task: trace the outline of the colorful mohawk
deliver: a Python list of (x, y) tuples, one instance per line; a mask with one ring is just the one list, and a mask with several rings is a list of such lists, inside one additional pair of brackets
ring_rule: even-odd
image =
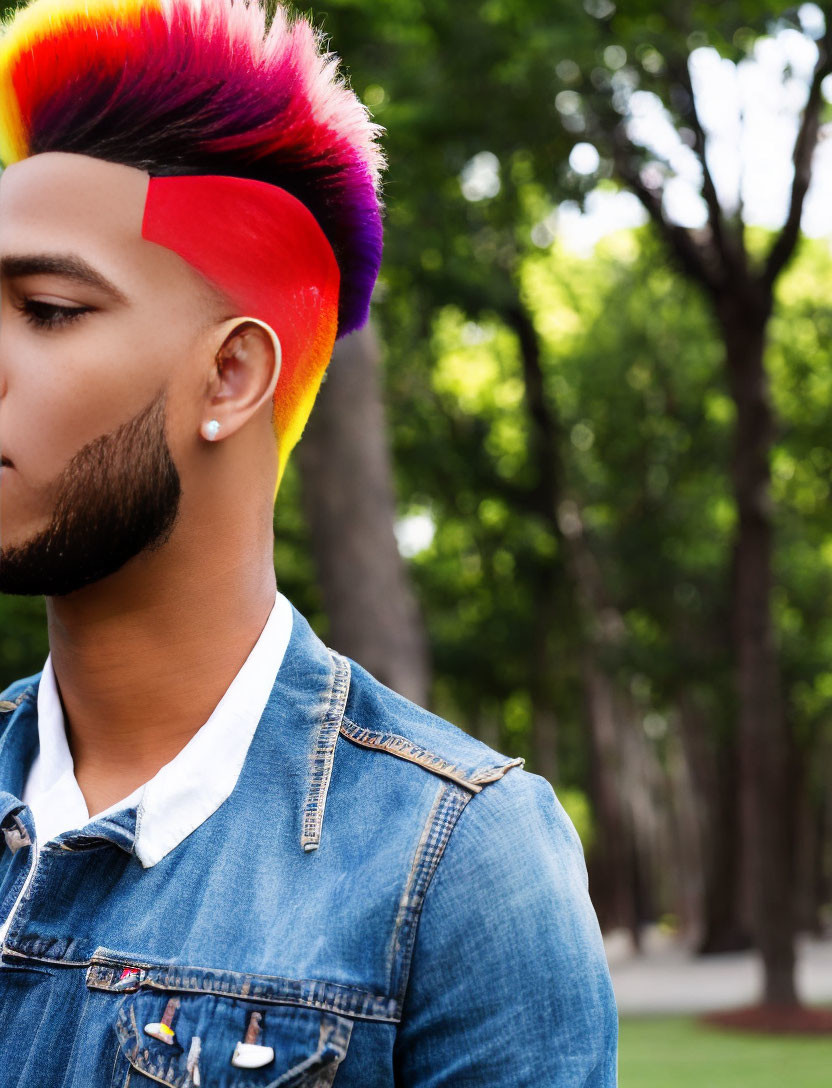
[(311, 348), (300, 358), (285, 358), (275, 393), (275, 424), (280, 448), (279, 483), (288, 453), (303, 430), (331, 353), (333, 340), (365, 324), (382, 252), (380, 176), (386, 162), (376, 139), (382, 131), (338, 72), (338, 57), (323, 50), (323, 33), (277, 4), (270, 22), (258, 0), (34, 0), (0, 20), (0, 161), (4, 166), (49, 151), (74, 152), (143, 169), (153, 177), (218, 176), (249, 179), (281, 188), (312, 213), (334, 254), (340, 276), (336, 313), (321, 314), (321, 327), (303, 330)]

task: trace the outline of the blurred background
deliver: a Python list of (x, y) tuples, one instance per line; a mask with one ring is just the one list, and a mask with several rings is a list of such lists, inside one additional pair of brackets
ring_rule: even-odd
[[(275, 512), (277, 583), (329, 644), (359, 661), (383, 680), (551, 781), (580, 832), (621, 1011), (621, 1082), (624, 1087), (818, 1088), (832, 1084), (832, 137), (832, 6), (727, 0), (706, 3), (533, 0), (332, 0), (304, 8), (330, 38), (352, 85), (386, 131), (386, 254), (368, 327), (339, 344), (309, 425), (287, 471)], [(40, 669), (48, 651), (43, 601), (0, 596), (0, 687)]]

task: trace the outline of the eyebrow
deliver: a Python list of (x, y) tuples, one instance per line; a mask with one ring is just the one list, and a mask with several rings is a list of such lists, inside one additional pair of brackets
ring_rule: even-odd
[(30, 255), (7, 255), (0, 258), (0, 275), (5, 281), (36, 275), (51, 275), (61, 277), (80, 284), (98, 289), (120, 303), (128, 304), (128, 299), (119, 288), (94, 267), (78, 255), (72, 254), (34, 254)]

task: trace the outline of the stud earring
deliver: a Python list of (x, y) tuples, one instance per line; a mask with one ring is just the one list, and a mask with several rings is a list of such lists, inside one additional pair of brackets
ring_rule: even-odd
[(220, 428), (220, 422), (215, 419), (213, 419), (203, 426), (203, 432), (206, 438), (213, 441), (215, 439)]

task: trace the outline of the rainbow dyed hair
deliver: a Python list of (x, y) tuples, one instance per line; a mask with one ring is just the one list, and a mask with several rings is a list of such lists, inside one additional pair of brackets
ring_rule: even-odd
[(284, 363), (275, 391), (274, 423), (279, 449), (278, 487), (289, 452), (305, 426), (336, 338), (364, 325), (381, 259), (382, 243), (380, 178), (385, 162), (376, 138), (383, 131), (338, 73), (338, 57), (323, 51), (323, 35), (303, 17), (290, 17), (278, 3), (270, 22), (259, 0), (34, 0), (0, 20), (0, 161), (4, 166), (47, 151), (74, 152), (136, 167), (159, 179), (198, 175), (248, 179), (280, 188), (310, 211), (335, 256), (340, 282), (335, 303), (322, 308), (317, 328), (304, 329), (305, 346)]

